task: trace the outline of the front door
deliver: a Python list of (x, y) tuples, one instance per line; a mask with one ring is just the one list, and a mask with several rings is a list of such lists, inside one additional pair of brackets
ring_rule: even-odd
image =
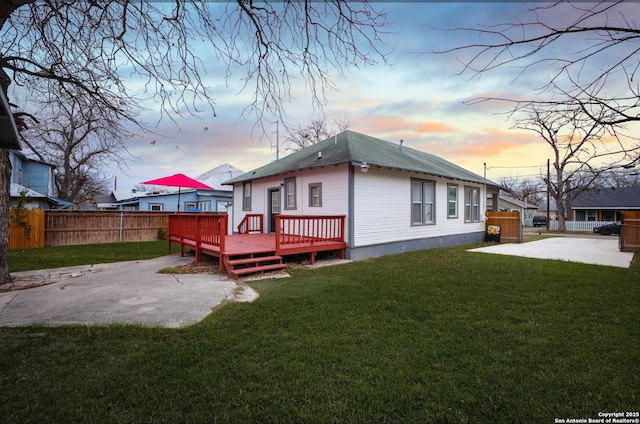
[(280, 214), (281, 200), (280, 189), (278, 188), (276, 189), (269, 189), (270, 214), (269, 219), (269, 232), (276, 232), (276, 216)]

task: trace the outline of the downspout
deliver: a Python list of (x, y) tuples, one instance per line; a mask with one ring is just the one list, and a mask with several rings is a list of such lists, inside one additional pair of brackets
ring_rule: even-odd
[(349, 236), (347, 242), (346, 258), (351, 259), (349, 249), (354, 249), (355, 235), (354, 233), (355, 229), (355, 201), (354, 197), (355, 189), (355, 173), (354, 169), (355, 167), (350, 164), (348, 166), (348, 207), (347, 224), (348, 232)]

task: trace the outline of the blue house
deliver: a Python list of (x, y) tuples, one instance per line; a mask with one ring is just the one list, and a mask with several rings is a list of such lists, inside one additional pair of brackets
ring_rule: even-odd
[(229, 164), (222, 164), (196, 177), (195, 179), (213, 188), (213, 190), (203, 189), (196, 189), (169, 187), (153, 187), (150, 191), (146, 192), (127, 190), (114, 191), (109, 194), (96, 197), (95, 204), (98, 209), (134, 210), (144, 211), (191, 212), (227, 212), (227, 207), (231, 204), (233, 197), (232, 187), (221, 185), (225, 181), (245, 172)]
[(55, 184), (55, 166), (42, 161), (29, 158), (22, 153), (16, 150), (10, 150), (9, 157), (12, 168), (11, 179), (11, 199), (12, 203), (22, 197), (26, 198), (26, 208), (35, 209), (50, 209), (67, 208), (74, 205), (73, 203), (57, 198), (57, 192)]

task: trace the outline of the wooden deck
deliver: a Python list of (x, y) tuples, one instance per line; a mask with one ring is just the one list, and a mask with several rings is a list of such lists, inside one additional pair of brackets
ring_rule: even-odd
[(179, 245), (182, 257), (186, 246), (195, 251), (196, 261), (201, 261), (201, 255), (205, 254), (219, 258), (219, 272), (226, 272), (235, 279), (244, 274), (286, 268), (281, 259), (287, 255), (309, 254), (311, 263), (314, 264), (317, 251), (338, 251), (344, 259), (346, 244), (344, 240), (344, 216), (277, 216), (276, 221), (277, 232), (273, 233), (256, 232), (263, 230), (262, 216), (250, 215), (237, 227), (247, 233), (226, 235), (227, 221), (227, 214), (174, 214), (169, 217), (169, 249), (173, 243)]

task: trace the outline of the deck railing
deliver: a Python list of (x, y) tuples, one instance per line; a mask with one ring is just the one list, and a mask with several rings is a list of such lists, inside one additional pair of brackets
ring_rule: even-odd
[(169, 242), (171, 246), (171, 240), (176, 241), (189, 240), (195, 242), (196, 253), (200, 251), (199, 247), (203, 244), (216, 247), (222, 252), (224, 251), (225, 237), (227, 234), (227, 222), (228, 216), (224, 213), (200, 213), (196, 214), (190, 213), (178, 213), (169, 215), (168, 232)]
[(278, 215), (276, 218), (276, 250), (284, 246), (305, 243), (312, 245), (316, 243), (331, 241), (336, 242), (344, 242), (344, 234), (345, 216), (302, 216)]
[(246, 214), (242, 221), (240, 223), (237, 228), (239, 234), (248, 234), (257, 232), (262, 233), (264, 232), (264, 220), (262, 214)]

